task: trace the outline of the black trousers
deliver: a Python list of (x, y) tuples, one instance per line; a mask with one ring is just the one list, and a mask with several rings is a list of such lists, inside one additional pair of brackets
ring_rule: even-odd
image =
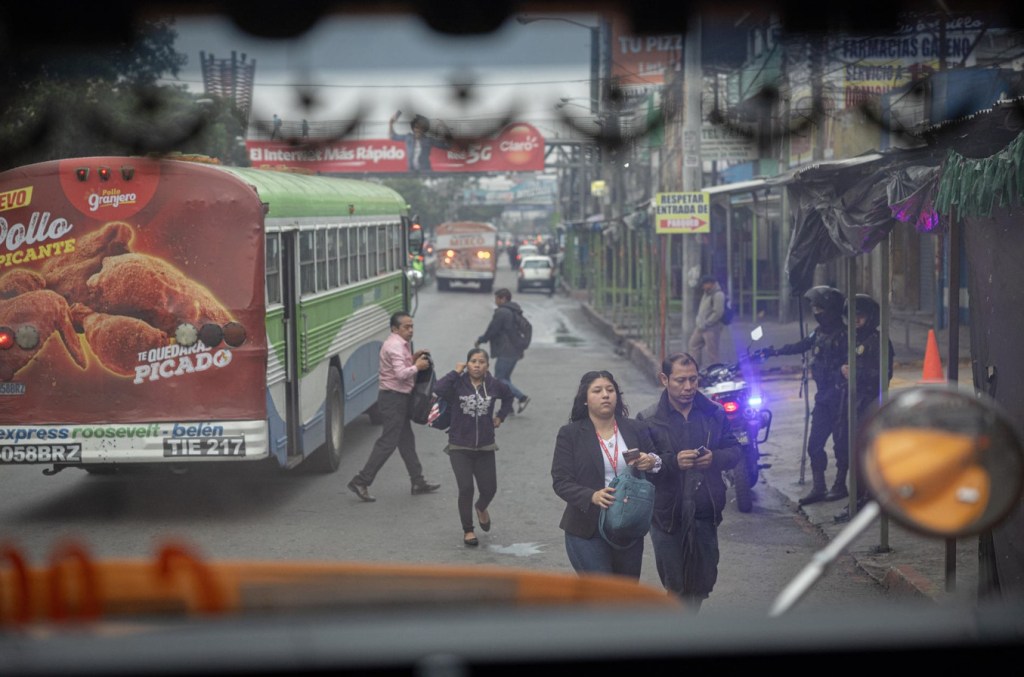
[[(858, 458), (856, 446), (851, 447), (849, 437), (849, 419), (846, 396), (841, 397), (840, 407), (835, 429), (833, 436), (837, 458), (851, 458), (851, 464), (857, 477), (857, 488), (858, 498), (866, 495), (866, 486), (861, 469), (861, 463)], [(868, 413), (875, 401), (874, 397), (862, 397), (857, 400), (857, 426), (863, 425)]]
[(458, 492), (457, 506), (463, 532), (474, 530), (473, 503), (475, 490), (474, 479), (479, 490), (479, 498), (475, 504), (476, 510), (486, 510), (497, 491), (495, 451), (479, 451), (451, 450), (449, 453), (451, 465), (455, 475)]
[(812, 472), (817, 471), (824, 472), (828, 464), (828, 460), (825, 450), (825, 446), (829, 437), (833, 435), (833, 452), (836, 457), (836, 468), (841, 471), (848, 468), (848, 457), (845, 452), (840, 453), (836, 438), (833, 434), (839, 419), (843, 399), (839, 390), (834, 389), (828, 393), (816, 394), (813, 408), (811, 414), (811, 423), (808, 438), (808, 447), (807, 451)]
[(423, 479), (422, 467), (415, 449), (415, 439), (409, 416), (410, 395), (388, 390), (379, 390), (377, 403), (379, 412), (382, 421), (382, 433), (375, 443), (372, 451), (364, 467), (355, 477), (355, 482), (368, 486), (374, 481), (376, 475), (397, 448), (410, 476), (411, 481), (415, 483)]

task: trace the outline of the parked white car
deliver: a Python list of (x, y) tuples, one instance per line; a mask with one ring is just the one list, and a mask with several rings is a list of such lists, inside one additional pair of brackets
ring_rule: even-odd
[(550, 257), (541, 255), (532, 255), (521, 258), (518, 274), (517, 290), (521, 292), (529, 288), (537, 288), (546, 289), (549, 294), (553, 294), (555, 288), (556, 270)]

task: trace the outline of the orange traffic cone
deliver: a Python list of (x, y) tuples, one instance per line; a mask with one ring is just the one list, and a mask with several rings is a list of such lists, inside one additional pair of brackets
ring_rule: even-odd
[(929, 329), (925, 355), (923, 364), (922, 383), (944, 383), (946, 380), (939, 352), (938, 344), (935, 333), (933, 329)]

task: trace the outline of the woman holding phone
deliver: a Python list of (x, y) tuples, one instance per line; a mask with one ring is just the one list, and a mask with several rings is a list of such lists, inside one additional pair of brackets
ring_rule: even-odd
[(639, 580), (645, 539), (639, 539), (626, 549), (615, 549), (598, 532), (599, 513), (613, 503), (614, 489), (608, 486), (613, 478), (631, 467), (644, 472), (660, 469), (660, 451), (668, 450), (647, 424), (630, 418), (619, 387), (612, 374), (604, 370), (586, 372), (581, 379), (571, 410), (569, 423), (561, 427), (557, 435), (551, 470), (554, 492), (567, 503), (559, 525), (564, 531), (568, 558), (575, 572), (620, 574)]

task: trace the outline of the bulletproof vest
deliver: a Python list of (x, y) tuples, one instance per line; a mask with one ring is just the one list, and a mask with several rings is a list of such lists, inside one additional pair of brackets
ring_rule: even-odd
[(840, 368), (845, 361), (846, 349), (845, 333), (841, 327), (829, 332), (819, 326), (814, 333), (814, 340), (811, 350), (811, 373), (819, 391), (837, 386), (841, 377)]

